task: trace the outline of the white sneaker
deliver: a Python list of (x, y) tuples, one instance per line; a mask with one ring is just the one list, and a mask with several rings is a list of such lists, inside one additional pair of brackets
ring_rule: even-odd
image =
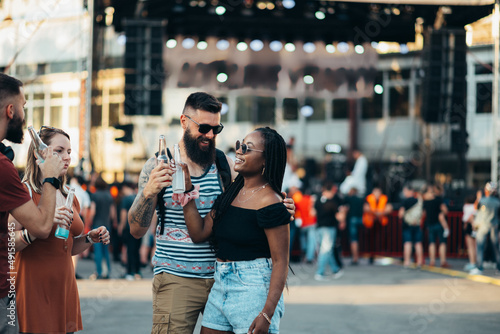
[(326, 276), (318, 274), (315, 274), (314, 277), (315, 280), (318, 281), (324, 281), (329, 279)]
[(476, 268), (476, 265), (471, 263), (469, 263), (465, 265), (463, 270), (468, 271), (470, 271)]
[(334, 279), (338, 279), (343, 276), (344, 272), (341, 268), (340, 270), (335, 273), (334, 273), (333, 277)]
[(482, 275), (482, 271), (477, 268), (475, 268), (469, 271), (470, 276), (471, 275)]

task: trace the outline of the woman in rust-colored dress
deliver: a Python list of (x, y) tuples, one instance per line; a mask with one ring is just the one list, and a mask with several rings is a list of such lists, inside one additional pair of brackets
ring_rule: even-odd
[[(84, 227), (83, 223), (78, 214), (80, 207), (77, 198), (73, 198), (72, 213), (64, 207), (69, 188), (65, 185), (66, 175), (71, 159), (71, 148), (69, 135), (62, 130), (49, 127), (42, 127), (39, 134), (43, 142), (52, 147), (65, 163), (63, 171), (58, 179), (44, 179), (35, 156), (33, 144), (30, 145), (25, 174), (23, 181), (34, 202), (38, 204), (41, 197), (41, 190), (44, 182), (49, 182), (58, 189), (56, 197), (56, 210), (52, 232), (46, 239), (36, 239), (16, 222), (17, 229), (15, 237), (16, 245), (16, 252), (15, 272), (17, 272), (16, 285), (16, 302), (20, 333), (72, 333), (83, 329), (82, 324), (79, 298), (74, 269), (71, 256), (78, 254), (87, 249), (92, 243), (97, 242), (109, 243), (109, 234), (105, 227), (100, 227), (91, 231), (86, 235), (82, 235)], [(58, 225), (66, 225), (69, 229), (68, 239), (60, 239), (54, 236)]]

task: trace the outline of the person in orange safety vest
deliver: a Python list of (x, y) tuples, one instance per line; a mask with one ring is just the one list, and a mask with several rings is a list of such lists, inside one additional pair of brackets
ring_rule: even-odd
[(389, 222), (388, 215), (392, 212), (393, 208), (391, 204), (388, 201), (388, 197), (382, 193), (382, 190), (378, 187), (374, 187), (372, 193), (367, 196), (364, 206), (363, 221), (363, 225), (367, 228), (372, 228), (376, 222), (380, 223), (382, 226), (386, 226)]

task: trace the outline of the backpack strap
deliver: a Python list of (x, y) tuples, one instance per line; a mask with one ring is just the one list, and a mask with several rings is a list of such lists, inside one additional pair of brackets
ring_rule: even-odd
[(24, 182), (24, 183), (26, 186), (29, 192), (31, 199), (32, 197), (32, 190), (29, 184), (27, 183), (29, 182)]
[(218, 171), (222, 181), (223, 186), (226, 191), (228, 187), (229, 187), (232, 181), (231, 171), (228, 161), (227, 163), (227, 158), (224, 152), (218, 149), (216, 149), (216, 158), (215, 160)]

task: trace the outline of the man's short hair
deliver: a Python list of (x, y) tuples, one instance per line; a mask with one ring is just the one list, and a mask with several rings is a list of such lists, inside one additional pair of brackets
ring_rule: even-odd
[(16, 96), (20, 94), (20, 87), (24, 86), (21, 81), (4, 73), (0, 73), (0, 107), (4, 104), (6, 99)]
[(187, 111), (187, 110), (191, 108), (195, 110), (200, 110), (207, 111), (213, 113), (218, 113), (221, 111), (222, 103), (213, 96), (207, 93), (201, 92), (191, 93), (187, 99), (183, 111), (184, 115)]

